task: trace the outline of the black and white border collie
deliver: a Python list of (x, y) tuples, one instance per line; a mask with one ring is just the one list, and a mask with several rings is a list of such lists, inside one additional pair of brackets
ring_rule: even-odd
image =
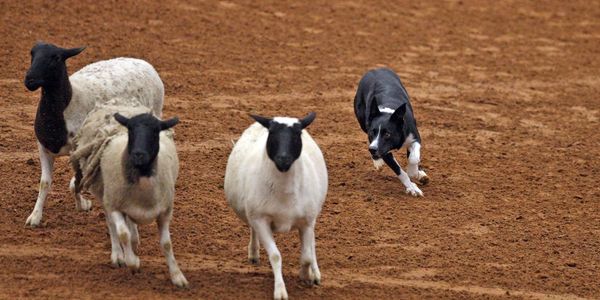
[[(423, 185), (430, 181), (426, 173), (419, 169), (421, 141), (407, 92), (399, 78), (390, 68), (379, 68), (367, 72), (360, 80), (354, 102), (355, 113), (362, 130), (368, 134), (369, 148), (376, 170), (380, 168), (384, 162), (393, 170), (405, 187), (407, 193), (413, 196), (423, 196), (423, 192), (410, 179), (418, 180)], [(403, 171), (391, 152), (402, 147), (406, 147), (408, 160), (407, 172)]]

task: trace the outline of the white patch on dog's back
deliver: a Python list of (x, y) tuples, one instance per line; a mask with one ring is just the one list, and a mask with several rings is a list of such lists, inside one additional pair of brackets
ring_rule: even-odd
[(383, 113), (387, 113), (392, 114), (396, 111), (393, 109), (381, 106), (378, 106), (379, 111)]
[(299, 123), (299, 121), (297, 118), (283, 117), (276, 117), (272, 120), (275, 122), (286, 125), (289, 127), (293, 127), (294, 124)]

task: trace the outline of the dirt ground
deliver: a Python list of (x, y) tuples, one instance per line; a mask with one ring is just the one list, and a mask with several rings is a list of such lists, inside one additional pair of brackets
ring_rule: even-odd
[[(321, 287), (309, 288), (299, 284), (299, 242), (297, 233), (276, 236), (283, 258), (284, 277), (291, 298), (333, 299), (502, 298), (576, 299), (600, 297), (600, 162), (600, 114), (600, 5), (591, 1), (319, 1), (174, 1), (0, 1), (0, 229), (0, 298), (150, 298), (264, 299), (272, 296), (273, 275), (263, 250), (260, 267), (246, 264), (248, 230), (225, 203), (222, 178), (232, 142), (251, 122), (246, 113), (301, 116), (316, 110), (318, 117), (309, 130), (324, 151), (330, 175), (329, 194), (317, 225), (317, 252), (323, 278)], [(31, 229), (23, 226), (36, 200), (40, 169), (32, 126), (40, 92), (29, 93), (21, 82), (29, 65), (29, 49), (37, 39), (68, 47), (89, 46), (81, 55), (67, 62), (71, 73), (94, 61), (120, 56), (140, 57), (154, 64), (166, 86), (164, 117), (179, 116), (183, 122), (175, 128), (181, 166), (172, 231), (175, 253), (191, 287), (181, 291), (171, 285), (154, 226), (141, 227), (141, 274), (110, 267), (110, 246), (102, 210), (97, 200), (91, 213), (77, 212), (67, 184), (72, 174), (65, 157), (56, 162), (53, 187), (46, 204), (42, 228)], [(398, 71), (409, 91), (423, 140), (422, 163), (431, 179), (423, 198), (410, 198), (389, 169), (375, 171), (367, 151), (366, 138), (354, 118), (352, 102), (358, 80), (369, 68), (386, 65)], [(396, 155), (405, 166), (405, 154)]]

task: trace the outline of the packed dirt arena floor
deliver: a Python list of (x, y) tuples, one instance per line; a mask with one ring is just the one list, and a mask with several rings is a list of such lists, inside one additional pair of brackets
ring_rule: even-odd
[[(571, 299), (600, 297), (600, 123), (600, 5), (590, 1), (259, 1), (23, 1), (1, 0), (0, 5), (0, 98), (2, 111), (0, 117), (0, 298), (145, 298), (265, 299), (272, 297), (273, 275), (263, 248), (259, 267), (246, 264), (249, 230), (226, 204), (222, 185), (226, 162), (234, 141), (251, 122), (248, 114), (305, 116), (310, 110), (318, 113), (309, 130), (324, 152), (329, 172), (329, 193), (316, 227), (317, 253), (322, 275), (322, 286), (306, 287), (299, 282), (299, 241), (297, 232), (275, 236), (283, 258), (284, 277), (290, 298), (331, 299), (512, 298)], [(37, 197), (40, 168), (33, 125), (40, 92), (27, 92), (22, 81), (30, 63), (29, 49), (39, 39), (65, 47), (88, 46), (83, 53), (67, 62), (70, 74), (91, 62), (120, 56), (141, 57), (154, 65), (166, 85), (164, 117), (179, 116), (182, 121), (175, 129), (181, 172), (176, 188), (174, 219), (171, 228), (176, 258), (191, 285), (179, 291), (170, 281), (154, 225), (141, 226), (141, 273), (110, 267), (110, 245), (102, 208), (97, 199), (91, 212), (77, 212), (67, 185), (72, 175), (66, 156), (58, 160), (41, 227), (32, 229), (24, 225)], [(409, 91), (423, 141), (422, 164), (431, 178), (422, 198), (409, 197), (390, 169), (374, 170), (365, 138), (353, 114), (353, 100), (359, 78), (370, 68), (387, 65), (397, 71)], [(403, 166), (407, 163), (403, 150), (396, 154)]]

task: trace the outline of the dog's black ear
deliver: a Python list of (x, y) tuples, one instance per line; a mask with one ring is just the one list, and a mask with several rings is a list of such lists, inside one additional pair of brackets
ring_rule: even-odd
[(404, 116), (406, 112), (406, 103), (405, 103), (400, 106), (400, 107), (396, 109), (390, 118), (391, 121), (397, 123), (403, 123), (404, 119)]
[(372, 120), (380, 114), (380, 112), (377, 103), (375, 99), (372, 100), (370, 107), (369, 114), (367, 119), (369, 124), (370, 124)]

